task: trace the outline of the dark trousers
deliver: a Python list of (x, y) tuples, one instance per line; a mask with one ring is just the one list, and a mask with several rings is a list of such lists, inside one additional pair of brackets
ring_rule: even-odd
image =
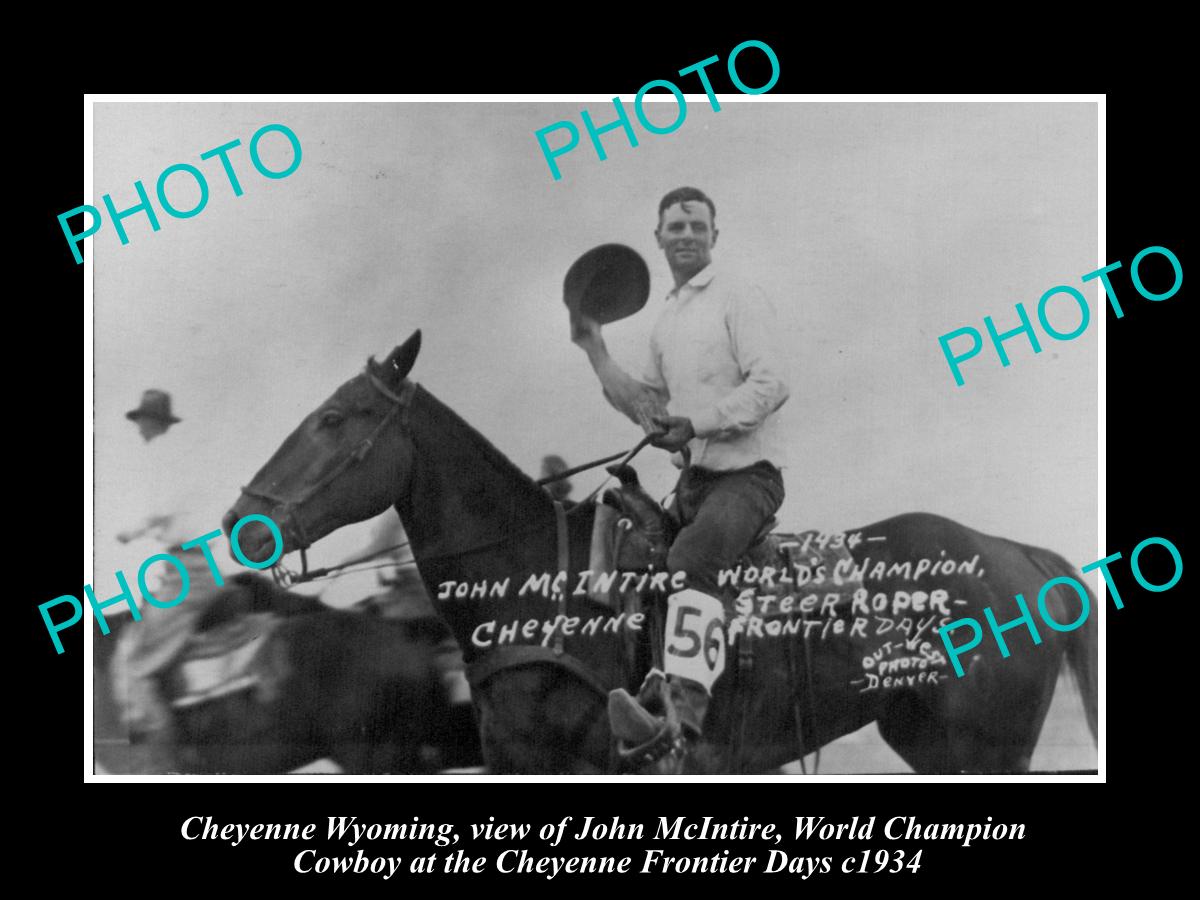
[(671, 511), (682, 527), (670, 549), (667, 562), (670, 572), (686, 571), (688, 586), (719, 598), (717, 575), (719, 570), (734, 567), (761, 529), (780, 507), (784, 498), (784, 488), (780, 470), (766, 460), (746, 468), (721, 472), (689, 467), (681, 473)]
[[(766, 460), (746, 468), (720, 472), (690, 467), (681, 473), (671, 510), (682, 527), (668, 554), (668, 567), (671, 573), (682, 571), (687, 575), (686, 585), (723, 601), (727, 623), (732, 615), (732, 600), (724, 599), (716, 581), (720, 569), (733, 568), (762, 528), (780, 507), (785, 496), (780, 470)], [(702, 685), (687, 679), (670, 677), (670, 693), (683, 723), (699, 733), (709, 700), (709, 693)]]

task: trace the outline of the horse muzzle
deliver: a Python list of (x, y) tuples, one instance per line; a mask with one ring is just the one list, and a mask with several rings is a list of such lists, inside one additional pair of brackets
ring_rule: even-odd
[[(233, 532), (238, 523), (250, 515), (262, 515), (270, 519), (279, 530), (283, 539), (282, 552), (286, 554), (298, 550), (307, 549), (311, 542), (306, 541), (292, 510), (281, 505), (269, 510), (244, 509), (240, 499), (224, 516), (221, 521), (222, 531), (230, 541), (231, 554), (233, 549)], [(260, 520), (252, 519), (243, 523), (238, 530), (236, 542), (238, 547), (247, 558), (254, 560), (267, 559), (275, 552), (277, 542), (270, 528)]]

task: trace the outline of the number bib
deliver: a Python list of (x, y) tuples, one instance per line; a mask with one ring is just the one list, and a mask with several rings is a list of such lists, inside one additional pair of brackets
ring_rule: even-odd
[(666, 643), (664, 655), (664, 668), (667, 674), (679, 676), (702, 684), (711, 692), (712, 685), (725, 669), (726, 659), (726, 638), (724, 626), (724, 608), (720, 601), (700, 591), (686, 589), (669, 596), (666, 620)]

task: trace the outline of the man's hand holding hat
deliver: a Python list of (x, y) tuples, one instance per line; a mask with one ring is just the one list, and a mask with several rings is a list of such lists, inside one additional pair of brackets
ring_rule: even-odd
[(590, 347), (601, 341), (601, 327), (599, 323), (576, 309), (572, 309), (569, 316), (572, 342), (591, 353)]

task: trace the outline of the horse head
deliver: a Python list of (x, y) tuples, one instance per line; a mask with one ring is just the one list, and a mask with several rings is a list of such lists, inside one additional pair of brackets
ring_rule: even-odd
[[(397, 485), (403, 490), (411, 473), (415, 449), (405, 425), (415, 385), (407, 379), (420, 348), (421, 334), (418, 330), (379, 364), (371, 357), (362, 373), (348, 381), (300, 423), (246, 487), (221, 522), (227, 537), (238, 520), (252, 514), (265, 515), (277, 524), (283, 535), (283, 553), (304, 549), (343, 526), (375, 517), (397, 501)], [(265, 524), (253, 519), (240, 529), (237, 544), (250, 560), (266, 560), (274, 550), (274, 539)]]

